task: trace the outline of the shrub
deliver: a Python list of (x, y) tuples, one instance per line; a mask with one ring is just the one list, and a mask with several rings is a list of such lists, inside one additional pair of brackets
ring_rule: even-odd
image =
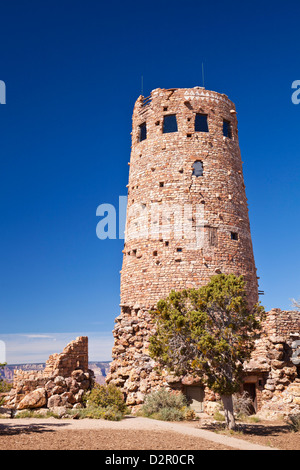
[(119, 411), (116, 407), (110, 406), (106, 408), (94, 406), (89, 405), (87, 408), (83, 408), (74, 410), (68, 410), (68, 414), (72, 417), (78, 419), (102, 419), (114, 421), (118, 421), (122, 419), (124, 415), (123, 413)]
[(165, 421), (180, 421), (184, 420), (184, 412), (181, 410), (174, 408), (162, 408), (154, 417), (157, 419)]
[(91, 406), (87, 406), (89, 407), (73, 410), (68, 410), (68, 414), (72, 417), (78, 419), (86, 419), (84, 418), (93, 419), (103, 419), (103, 409), (98, 407)]
[(0, 378), (0, 393), (4, 393), (8, 392), (13, 388), (13, 384), (6, 381)]
[(235, 414), (239, 417), (248, 416), (252, 414), (254, 409), (253, 406), (253, 402), (250, 396), (247, 392), (243, 392), (242, 394), (237, 394), (233, 395), (233, 405)]
[(185, 419), (187, 414), (187, 410), (191, 411), (187, 406), (187, 401), (184, 395), (180, 392), (173, 392), (162, 388), (162, 389), (151, 393), (146, 397), (145, 402), (141, 409), (141, 414), (144, 416), (162, 420), (167, 421), (179, 421)]
[(261, 421), (260, 417), (255, 415), (253, 415), (247, 418), (247, 420), (248, 422), (257, 423)]
[(295, 432), (299, 432), (300, 430), (300, 414), (296, 414), (298, 415), (290, 415), (288, 419), (289, 427), (290, 425), (291, 430)]
[(96, 383), (91, 391), (86, 393), (84, 397), (83, 402), (86, 408), (74, 410), (72, 413), (76, 418), (80, 419), (84, 418), (112, 420), (117, 421), (122, 419), (125, 415), (130, 413), (129, 409), (128, 409), (124, 400), (123, 394), (119, 388), (112, 384), (106, 385), (100, 385)]
[(119, 388), (112, 384), (107, 385), (103, 385), (95, 384), (94, 388), (86, 395), (85, 399), (87, 407), (91, 407), (93, 408), (97, 407), (106, 409), (111, 407), (120, 412), (126, 414), (128, 410), (124, 400), (123, 394)]
[(105, 420), (116, 421), (120, 421), (123, 417), (123, 413), (115, 407), (111, 406), (103, 410), (103, 417)]
[[(0, 379), (0, 393), (4, 393), (3, 394), (7, 393), (13, 388), (13, 384), (10, 383), (1, 378)], [(0, 397), (0, 406), (4, 403), (5, 399), (5, 395), (2, 397)]]
[(223, 422), (225, 421), (225, 418), (224, 413), (223, 415), (220, 411), (216, 411), (214, 414), (214, 416), (213, 416), (216, 421)]
[(186, 406), (187, 406), (187, 402), (185, 396), (181, 393), (174, 393), (162, 388), (162, 389), (151, 393), (146, 397), (145, 402), (142, 408), (144, 414), (149, 416), (155, 413), (158, 413), (161, 409), (166, 408), (174, 408), (180, 410)]
[(185, 415), (184, 416), (185, 420), (191, 421), (195, 419), (197, 419), (197, 415), (196, 415), (195, 411), (189, 408), (188, 407), (185, 411)]
[(27, 410), (18, 411), (14, 416), (14, 419), (23, 418), (39, 418), (41, 419), (53, 417), (58, 419), (60, 418), (59, 414), (52, 412), (54, 411), (48, 410), (44, 413), (39, 413), (39, 410), (31, 410), (27, 409)]

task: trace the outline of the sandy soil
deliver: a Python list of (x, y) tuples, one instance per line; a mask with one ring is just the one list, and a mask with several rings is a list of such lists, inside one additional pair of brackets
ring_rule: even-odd
[(225, 435), (220, 432), (216, 433), (212, 426), (206, 425), (200, 428), (202, 422), (176, 423), (162, 422), (139, 417), (137, 418), (129, 417), (119, 422), (86, 419), (82, 420), (43, 418), (5, 419), (0, 420), (0, 450), (7, 450), (161, 450), (227, 450), (240, 449), (244, 450), (265, 449), (287, 449), (300, 450), (300, 433), (290, 433), (287, 426), (281, 423), (263, 423), (243, 425), (244, 434)]
[(7, 450), (187, 450), (222, 450), (233, 449), (228, 446), (206, 440), (195, 436), (164, 429), (163, 423), (141, 418), (126, 418), (120, 422), (87, 419), (79, 420), (62, 419), (58, 420), (53, 418), (43, 419), (28, 419), (0, 420), (0, 450)]

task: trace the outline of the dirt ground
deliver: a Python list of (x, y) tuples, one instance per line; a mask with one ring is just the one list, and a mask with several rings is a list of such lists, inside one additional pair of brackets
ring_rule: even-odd
[[(220, 429), (220, 425), (197, 422), (179, 423), (166, 423), (150, 420), (131, 419), (123, 422), (109, 422), (101, 420), (58, 420), (53, 418), (43, 419), (29, 419), (14, 419), (0, 420), (0, 450), (174, 450), (233, 450), (235, 439), (240, 439), (244, 443), (253, 443), (266, 446), (270, 449), (275, 448), (285, 450), (300, 450), (300, 433), (291, 432), (286, 424), (282, 423), (263, 422), (252, 424), (241, 424), (239, 433), (225, 433)], [(200, 436), (203, 431), (205, 437), (216, 436), (219, 440), (218, 443)], [(215, 431), (210, 434), (206, 431)]]
[(246, 441), (265, 446), (268, 446), (282, 450), (300, 450), (300, 432), (293, 432), (285, 422), (281, 421), (261, 421), (258, 423), (238, 423), (238, 431), (233, 433), (224, 430), (222, 426), (217, 424), (205, 425), (205, 429), (211, 430)]
[(48, 431), (36, 428), (28, 432), (24, 430), (22, 432), (12, 435), (1, 436), (0, 441), (0, 449), (3, 450), (187, 450), (226, 450), (230, 448), (201, 439), (188, 436), (183, 437), (176, 433), (153, 432), (143, 431), (136, 432), (131, 430), (126, 432), (114, 430), (76, 430), (66, 431), (64, 430)]

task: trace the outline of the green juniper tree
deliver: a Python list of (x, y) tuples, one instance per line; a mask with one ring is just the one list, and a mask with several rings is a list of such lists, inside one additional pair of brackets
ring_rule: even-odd
[(245, 288), (245, 283), (242, 276), (220, 274), (212, 277), (209, 284), (198, 289), (191, 289), (178, 292), (172, 291), (166, 299), (158, 302), (156, 308), (152, 313), (153, 320), (156, 327), (156, 332), (150, 339), (150, 354), (161, 366), (173, 371), (179, 375), (190, 373), (201, 377), (203, 382), (212, 390), (220, 395), (224, 407), (226, 424), (229, 429), (235, 429), (235, 421), (233, 411), (232, 395), (239, 390), (242, 382), (243, 363), (249, 359), (254, 347), (254, 341), (260, 329), (260, 322), (265, 310), (258, 304), (251, 308), (248, 306)]

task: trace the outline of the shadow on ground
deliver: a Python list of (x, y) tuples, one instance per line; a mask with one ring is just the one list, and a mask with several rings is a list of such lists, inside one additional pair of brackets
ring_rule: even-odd
[[(0, 424), (0, 436), (7, 436), (25, 434), (37, 433), (52, 432), (58, 429), (70, 425), (67, 423), (59, 423), (55, 424), (51, 423), (51, 428), (46, 424), (29, 424), (31, 425), (13, 424), (10, 423), (6, 424)], [(56, 429), (52, 429), (55, 427)]]
[[(241, 433), (245, 435), (258, 436), (274, 436), (281, 435), (285, 433), (291, 433), (291, 427), (287, 424), (273, 424), (241, 423), (237, 423), (237, 427), (236, 431)], [(208, 423), (201, 425), (201, 429), (209, 430), (210, 431), (219, 432), (226, 431), (225, 423), (218, 423), (212, 422), (214, 423)]]

